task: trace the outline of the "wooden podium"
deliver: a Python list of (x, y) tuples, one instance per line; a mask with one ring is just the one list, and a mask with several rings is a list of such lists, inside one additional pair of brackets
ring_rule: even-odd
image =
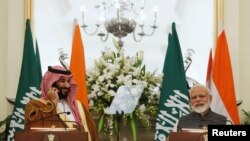
[(54, 131), (46, 130), (30, 130), (28, 131), (20, 131), (16, 132), (14, 137), (15, 139), (15, 141), (88, 141), (88, 134), (87, 132), (75, 131), (71, 130), (67, 131), (53, 130)]
[(203, 133), (189, 132), (173, 132), (169, 134), (168, 141), (205, 141), (209, 140), (207, 138), (207, 133)]

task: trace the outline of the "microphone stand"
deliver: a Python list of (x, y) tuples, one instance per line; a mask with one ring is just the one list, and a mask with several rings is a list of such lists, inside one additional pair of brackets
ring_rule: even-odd
[(124, 113), (122, 110), (121, 114), (117, 111), (116, 110), (116, 114), (117, 128), (117, 141), (119, 141), (120, 135), (120, 124), (122, 116)]

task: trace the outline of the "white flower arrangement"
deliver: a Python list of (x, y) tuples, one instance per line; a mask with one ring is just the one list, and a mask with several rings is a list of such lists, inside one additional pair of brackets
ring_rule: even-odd
[[(162, 79), (163, 74), (156, 74), (156, 71), (152, 72), (146, 71), (146, 67), (143, 63), (144, 55), (143, 51), (138, 51), (134, 57), (126, 56), (124, 50), (116, 44), (115, 40), (114, 42), (117, 51), (114, 51), (109, 48), (105, 48), (101, 55), (102, 56), (95, 61), (93, 68), (87, 70), (87, 81), (88, 91), (89, 105), (92, 112), (97, 113), (102, 113), (99, 123), (98, 127), (98, 131), (101, 131), (105, 127), (113, 130), (113, 129), (110, 125), (105, 125), (105, 116), (108, 116), (105, 111), (107, 111), (119, 87), (123, 85), (143, 85), (144, 89), (135, 110), (132, 114), (123, 114), (123, 122), (128, 120), (133, 123), (129, 124), (135, 128), (135, 121), (140, 121), (145, 128), (150, 129), (150, 117), (156, 117), (158, 106), (160, 94), (160, 90)], [(136, 140), (136, 131), (132, 128), (133, 139)]]

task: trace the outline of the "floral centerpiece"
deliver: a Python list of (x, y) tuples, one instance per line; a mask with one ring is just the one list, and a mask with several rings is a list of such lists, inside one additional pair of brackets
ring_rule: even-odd
[(87, 71), (87, 81), (89, 104), (91, 110), (94, 114), (101, 113), (99, 120), (98, 127), (98, 131), (108, 130), (111, 137), (116, 128), (117, 130), (117, 124), (114, 116), (108, 115), (107, 111), (119, 87), (123, 85), (143, 85), (144, 89), (142, 94), (136, 107), (134, 112), (130, 114), (124, 114), (122, 117), (124, 123), (130, 122), (133, 140), (136, 140), (137, 133), (136, 132), (136, 121), (140, 122), (146, 129), (150, 129), (151, 125), (150, 121), (150, 117), (156, 117), (158, 106), (160, 94), (160, 90), (162, 79), (162, 74), (156, 74), (156, 71), (152, 72), (146, 71), (146, 67), (143, 63), (143, 59), (144, 55), (142, 51), (137, 52), (135, 56), (131, 57), (125, 55), (125, 51), (114, 41), (114, 44), (116, 48), (116, 51), (114, 51), (109, 48), (105, 48), (105, 50), (101, 53), (101, 57), (96, 60), (93, 67)]

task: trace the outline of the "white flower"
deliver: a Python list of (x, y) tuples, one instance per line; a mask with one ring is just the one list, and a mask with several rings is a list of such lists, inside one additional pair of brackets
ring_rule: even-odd
[(89, 99), (94, 99), (96, 96), (95, 92), (97, 91), (92, 91), (88, 96)]
[(117, 93), (113, 90), (109, 90), (108, 93), (110, 96), (115, 96), (115, 93)]
[(142, 113), (146, 112), (145, 111), (146, 107), (143, 103), (142, 106), (141, 104), (139, 108)]
[(98, 85), (94, 85), (96, 84), (92, 85), (92, 89), (95, 91), (99, 91), (100, 90), (100, 86)]
[(89, 103), (89, 107), (93, 107), (94, 105), (94, 104), (93, 100), (90, 100)]
[(106, 113), (107, 114), (109, 110), (109, 107), (108, 107), (104, 109), (104, 113)]
[[(125, 56), (125, 51), (121, 48), (117, 48), (117, 51), (113, 51), (109, 48), (105, 48), (105, 50), (101, 53), (101, 57), (95, 60), (94, 66), (91, 69), (87, 70), (87, 80), (88, 94), (89, 104), (91, 108), (91, 111), (96, 113), (103, 112), (106, 114), (108, 110), (107, 110), (116, 94), (119, 87), (123, 85), (142, 85), (144, 88), (138, 103), (136, 107), (134, 112), (135, 118), (142, 122), (142, 124), (146, 126), (146, 128), (150, 128), (149, 116), (156, 116), (158, 109), (158, 105), (160, 94), (160, 90), (162, 79), (163, 74), (155, 74), (156, 71), (152, 72), (146, 71), (143, 63), (144, 55), (143, 51), (137, 52), (135, 56)], [(128, 117), (130, 115), (125, 115)]]
[(102, 75), (98, 77), (98, 81), (101, 82), (103, 82), (105, 77), (106, 76)]
[(115, 57), (114, 56), (114, 55), (113, 51), (109, 48), (105, 48), (104, 54), (103, 58), (108, 59)]
[(139, 76), (141, 72), (141, 69), (139, 68), (135, 68), (133, 74), (133, 76)]
[(144, 52), (143, 51), (139, 51), (137, 54), (138, 58), (138, 60), (142, 62), (144, 58)]
[(104, 93), (101, 91), (97, 92), (98, 97), (99, 96), (102, 96)]

